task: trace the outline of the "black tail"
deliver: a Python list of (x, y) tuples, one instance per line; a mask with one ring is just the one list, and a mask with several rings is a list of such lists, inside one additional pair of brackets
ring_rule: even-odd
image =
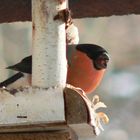
[(18, 71), (17, 67), (19, 66), (17, 65), (18, 64), (6, 67), (6, 69), (9, 69)]
[(24, 76), (24, 74), (20, 72), (12, 76), (6, 80), (0, 83), (0, 88), (5, 87), (6, 87), (17, 80)]
[(18, 63), (14, 65), (6, 67), (8, 68), (6, 69), (9, 69), (21, 72), (31, 74), (32, 72), (32, 56), (27, 56), (29, 57), (26, 57), (23, 59)]

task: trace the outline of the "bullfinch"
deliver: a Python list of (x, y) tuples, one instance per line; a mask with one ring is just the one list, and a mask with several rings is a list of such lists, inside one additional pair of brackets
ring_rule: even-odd
[[(91, 44), (80, 44), (76, 46), (76, 51), (73, 50), (71, 53), (71, 58), (69, 55), (69, 50), (68, 53), (68, 57), (70, 57), (68, 62), (69, 64), (67, 76), (67, 83), (68, 83), (76, 87), (79, 87), (83, 89), (86, 93), (90, 93), (94, 91), (100, 83), (103, 77), (105, 71), (107, 67), (108, 61), (109, 63), (109, 56), (107, 51), (103, 48), (97, 45)], [(74, 47), (71, 47), (71, 49), (74, 49)]]
[[(71, 45), (67, 46), (67, 52), (68, 66), (67, 79), (67, 83), (73, 85), (73, 86), (82, 88), (86, 93), (90, 93), (94, 91), (100, 83), (103, 77), (105, 71), (107, 67), (107, 65), (109, 61), (109, 56), (107, 51), (103, 48), (97, 45), (93, 44), (80, 44), (76, 45)], [(29, 56), (25, 58), (21, 60), (22, 61), (12, 66), (7, 67), (7, 69), (10, 69), (15, 70), (19, 72), (17, 77), (17, 79), (15, 75), (1, 83), (0, 82), (0, 87), (6, 86), (4, 87), (6, 87), (10, 85), (12, 83), (20, 78), (19, 74), (20, 75), (23, 74), (21, 77), (23, 77), (25, 73), (29, 75), (31, 75), (32, 71), (32, 56)], [(14, 81), (13, 79), (12, 77), (14, 77)]]

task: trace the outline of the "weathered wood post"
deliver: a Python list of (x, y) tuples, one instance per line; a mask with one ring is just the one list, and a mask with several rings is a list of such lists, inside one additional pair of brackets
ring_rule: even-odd
[[(28, 123), (33, 122), (40, 122), (44, 121), (49, 123), (52, 122), (65, 122), (64, 103), (63, 90), (65, 86), (66, 82), (67, 65), (66, 56), (66, 46), (65, 41), (66, 43), (65, 30), (65, 25), (64, 21), (60, 20), (54, 20), (54, 18), (58, 13), (61, 10), (66, 8), (66, 1), (56, 0), (32, 0), (32, 7), (33, 29), (33, 60), (32, 87), (23, 87), (22, 90), (18, 89), (14, 96), (9, 93), (5, 90), (2, 96), (4, 96), (5, 100), (0, 102), (0, 106), (2, 110), (0, 114), (2, 116), (0, 119), (0, 124), (22, 123), (24, 122)], [(8, 98), (7, 94), (9, 95)]]
[[(0, 128), (0, 140), (12, 139), (16, 140), (31, 139), (45, 139), (54, 140), (59, 139), (63, 140), (74, 139), (72, 140), (78, 139), (73, 130), (77, 133), (76, 130), (84, 131), (87, 129), (83, 129), (83, 123), (91, 130), (89, 135), (93, 137), (93, 130), (96, 135), (100, 134), (100, 129), (102, 129), (100, 122), (101, 119), (106, 121), (107, 118), (103, 112), (96, 113), (96, 109), (103, 107), (107, 107), (101, 102), (99, 102), (99, 98), (95, 98), (92, 103), (87, 97), (82, 89), (74, 87), (70, 85), (66, 85), (67, 64), (66, 57), (66, 40), (65, 25), (64, 21), (60, 19), (54, 20), (54, 18), (58, 13), (60, 11), (66, 8), (66, 0), (32, 0), (32, 20), (33, 38), (32, 42), (33, 50), (32, 56), (33, 61), (32, 66), (32, 86), (16, 89), (17, 92), (13, 95), (11, 94), (10, 90), (5, 89), (1, 89), (0, 99), (5, 99), (0, 102), (1, 115), (0, 122), (3, 125)], [(74, 100), (74, 105), (70, 102)], [(64, 105), (64, 98), (65, 100), (65, 108)], [(65, 85), (67, 87), (64, 89)], [(95, 99), (97, 102), (95, 103)], [(28, 133), (33, 132), (35, 133)]]
[(33, 66), (32, 75), (32, 85), (35, 86), (45, 88), (60, 86), (58, 87), (64, 87), (66, 83), (67, 64), (66, 59), (66, 45), (65, 28), (65, 24), (64, 22), (60, 20), (55, 20), (54, 22), (54, 18), (58, 13), (59, 11), (66, 8), (66, 1), (64, 0), (32, 0), (32, 14), (33, 34), (33, 63), (32, 68)]
[[(52, 105), (48, 102), (47, 107), (48, 105), (48, 116), (51, 111), (51, 110), (55, 110), (56, 116), (56, 120), (58, 120), (57, 116), (59, 116), (59, 121), (64, 121), (64, 105), (63, 94), (63, 90), (66, 84), (67, 67), (66, 54), (66, 40), (65, 25), (64, 21), (60, 20), (54, 20), (54, 18), (61, 10), (66, 9), (66, 0), (60, 1), (62, 0), (32, 0), (32, 21), (33, 37), (32, 44), (33, 48), (33, 52), (32, 57), (33, 55), (32, 72), (32, 84), (33, 88), (36, 87), (48, 89), (46, 94), (48, 94), (48, 100), (52, 101)], [(49, 120), (45, 120), (48, 121), (52, 121), (52, 116), (51, 114)], [(58, 104), (60, 110), (56, 109), (55, 109)], [(48, 90), (51, 88), (53, 88), (53, 90)], [(56, 100), (54, 98), (58, 97)]]

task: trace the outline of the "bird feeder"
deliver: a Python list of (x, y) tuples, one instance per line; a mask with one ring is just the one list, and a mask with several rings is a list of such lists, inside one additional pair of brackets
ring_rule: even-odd
[[(94, 120), (102, 119), (107, 122), (105, 114), (96, 113), (96, 109), (100, 107), (106, 107), (101, 101), (100, 103), (98, 96), (94, 97), (92, 103), (87, 97), (81, 89), (66, 84), (66, 79), (67, 67), (65, 41), (66, 40), (65, 25), (64, 21), (60, 20), (54, 20), (54, 18), (59, 12), (67, 7), (66, 1), (64, 0), (15, 0), (7, 0), (3, 1), (0, 1), (0, 23), (19, 21), (32, 21), (33, 39), (32, 37), (33, 57), (33, 64), (32, 87), (28, 87), (20, 89), (17, 89), (17, 91), (14, 95), (5, 89), (1, 89), (0, 100), (1, 98), (0, 107), (1, 110), (0, 115), (0, 140), (16, 139), (20, 140), (27, 139), (47, 139), (54, 140), (59, 139), (63, 140), (72, 139), (80, 139), (79, 135), (79, 131), (83, 132), (88, 130), (88, 136), (93, 137), (99, 133), (100, 126), (97, 125), (98, 121)], [(129, 2), (125, 0), (121, 1), (96, 1), (92, 0), (86, 1), (82, 0), (78, 1), (69, 0), (69, 6), (73, 13), (74, 18), (92, 17), (118, 15), (129, 14), (133, 13), (140, 14), (139, 6), (139, 2), (133, 1), (130, 6)], [(57, 106), (59, 103), (59, 111)]]

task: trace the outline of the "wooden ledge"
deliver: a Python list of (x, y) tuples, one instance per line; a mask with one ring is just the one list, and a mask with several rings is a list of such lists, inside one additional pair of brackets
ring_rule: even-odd
[(65, 109), (65, 115), (67, 123), (70, 124), (86, 123), (88, 122), (88, 111), (84, 101), (81, 96), (78, 95), (76, 91), (70, 88), (65, 88), (64, 93)]
[[(109, 16), (116, 15), (121, 15), (136, 14), (140, 14), (140, 1), (136, 0), (130, 0), (132, 1), (124, 0), (107, 0), (109, 1), (103, 0), (69, 0), (69, 6), (73, 14), (72, 18), (76, 18), (95, 17)], [(31, 21), (31, 0), (1, 0), (0, 3), (0, 23), (12, 22), (19, 21)]]

